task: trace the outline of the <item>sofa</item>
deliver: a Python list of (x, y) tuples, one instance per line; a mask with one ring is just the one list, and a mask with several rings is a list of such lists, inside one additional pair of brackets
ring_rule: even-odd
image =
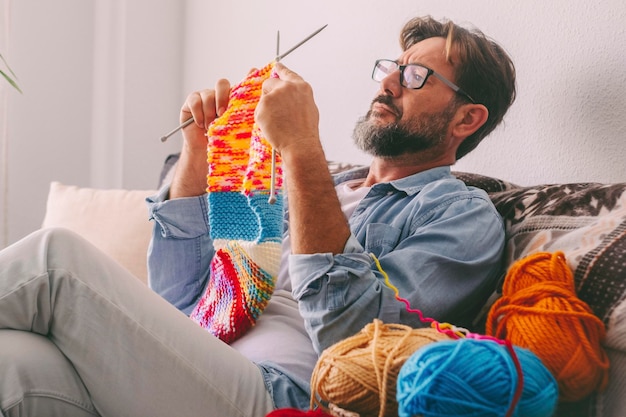
[[(566, 417), (626, 417), (626, 262), (626, 183), (609, 184), (593, 183), (543, 184), (528, 186), (521, 186), (499, 179), (473, 173), (455, 172), (457, 177), (470, 185), (482, 188), (487, 192), (505, 221), (507, 241), (505, 260), (506, 267), (532, 253), (562, 251), (573, 274), (578, 297), (587, 304), (606, 327), (606, 336), (603, 346), (610, 360), (609, 386), (602, 392), (595, 392), (580, 401), (560, 404), (556, 415)], [(147, 282), (146, 253), (152, 228), (148, 219), (144, 199), (171, 178), (178, 156), (174, 154), (167, 157), (154, 189), (134, 190), (103, 190), (80, 187), (53, 182), (50, 187), (43, 227), (58, 226), (69, 228), (85, 237), (124, 266), (143, 282)], [(351, 168), (350, 164), (329, 162), (329, 170), (334, 173)]]

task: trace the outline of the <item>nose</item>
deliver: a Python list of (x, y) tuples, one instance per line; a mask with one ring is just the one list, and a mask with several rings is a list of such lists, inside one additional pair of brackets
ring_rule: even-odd
[(394, 97), (399, 97), (402, 92), (402, 86), (400, 83), (399, 69), (390, 73), (384, 78), (380, 81), (380, 88), (381, 92), (387, 95)]

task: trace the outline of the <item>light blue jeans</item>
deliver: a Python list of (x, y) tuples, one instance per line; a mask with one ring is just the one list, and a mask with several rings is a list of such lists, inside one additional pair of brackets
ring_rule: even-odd
[(257, 366), (230, 347), (212, 336), (118, 265), (74, 233), (59, 228), (36, 232), (0, 252), (0, 416), (134, 416), (177, 416), (262, 417), (273, 409), (272, 400)]

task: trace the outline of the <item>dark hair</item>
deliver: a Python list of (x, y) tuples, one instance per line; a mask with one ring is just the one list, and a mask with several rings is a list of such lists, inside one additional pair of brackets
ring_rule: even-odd
[(438, 21), (429, 16), (410, 19), (401, 30), (400, 41), (401, 46), (405, 51), (415, 44), (425, 39), (433, 37), (442, 37), (446, 39), (446, 59), (453, 66), (456, 78), (455, 83), (472, 97), (478, 103), (485, 105), (489, 113), (487, 121), (474, 133), (465, 139), (458, 148), (456, 156), (457, 160), (473, 150), (502, 120), (508, 109), (514, 101), (516, 93), (515, 78), (515, 68), (511, 59), (502, 47), (475, 28), (470, 29), (464, 28), (448, 20)]

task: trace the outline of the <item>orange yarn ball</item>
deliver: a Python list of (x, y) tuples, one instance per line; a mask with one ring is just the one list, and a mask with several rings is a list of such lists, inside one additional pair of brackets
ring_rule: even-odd
[(560, 252), (551, 253), (541, 252), (516, 261), (510, 268), (505, 279), (502, 297), (491, 307), (486, 324), (486, 333), (495, 337), (508, 340), (515, 345), (529, 349), (539, 357), (558, 382), (560, 401), (578, 401), (594, 391), (604, 389), (608, 382), (608, 358), (601, 345), (605, 335), (604, 323), (594, 314), (588, 305), (576, 296), (573, 274), (566, 263), (564, 254)]
[(362, 417), (371, 416), (397, 416), (397, 406), (396, 393), (397, 377), (401, 367), (410, 356), (421, 347), (438, 340), (451, 340), (450, 337), (432, 328), (414, 329), (408, 326), (399, 324), (383, 324), (381, 320), (376, 319), (354, 336), (347, 338), (324, 350), (319, 358), (313, 373), (311, 384), (312, 395), (311, 408), (328, 403), (346, 410), (357, 413)]

